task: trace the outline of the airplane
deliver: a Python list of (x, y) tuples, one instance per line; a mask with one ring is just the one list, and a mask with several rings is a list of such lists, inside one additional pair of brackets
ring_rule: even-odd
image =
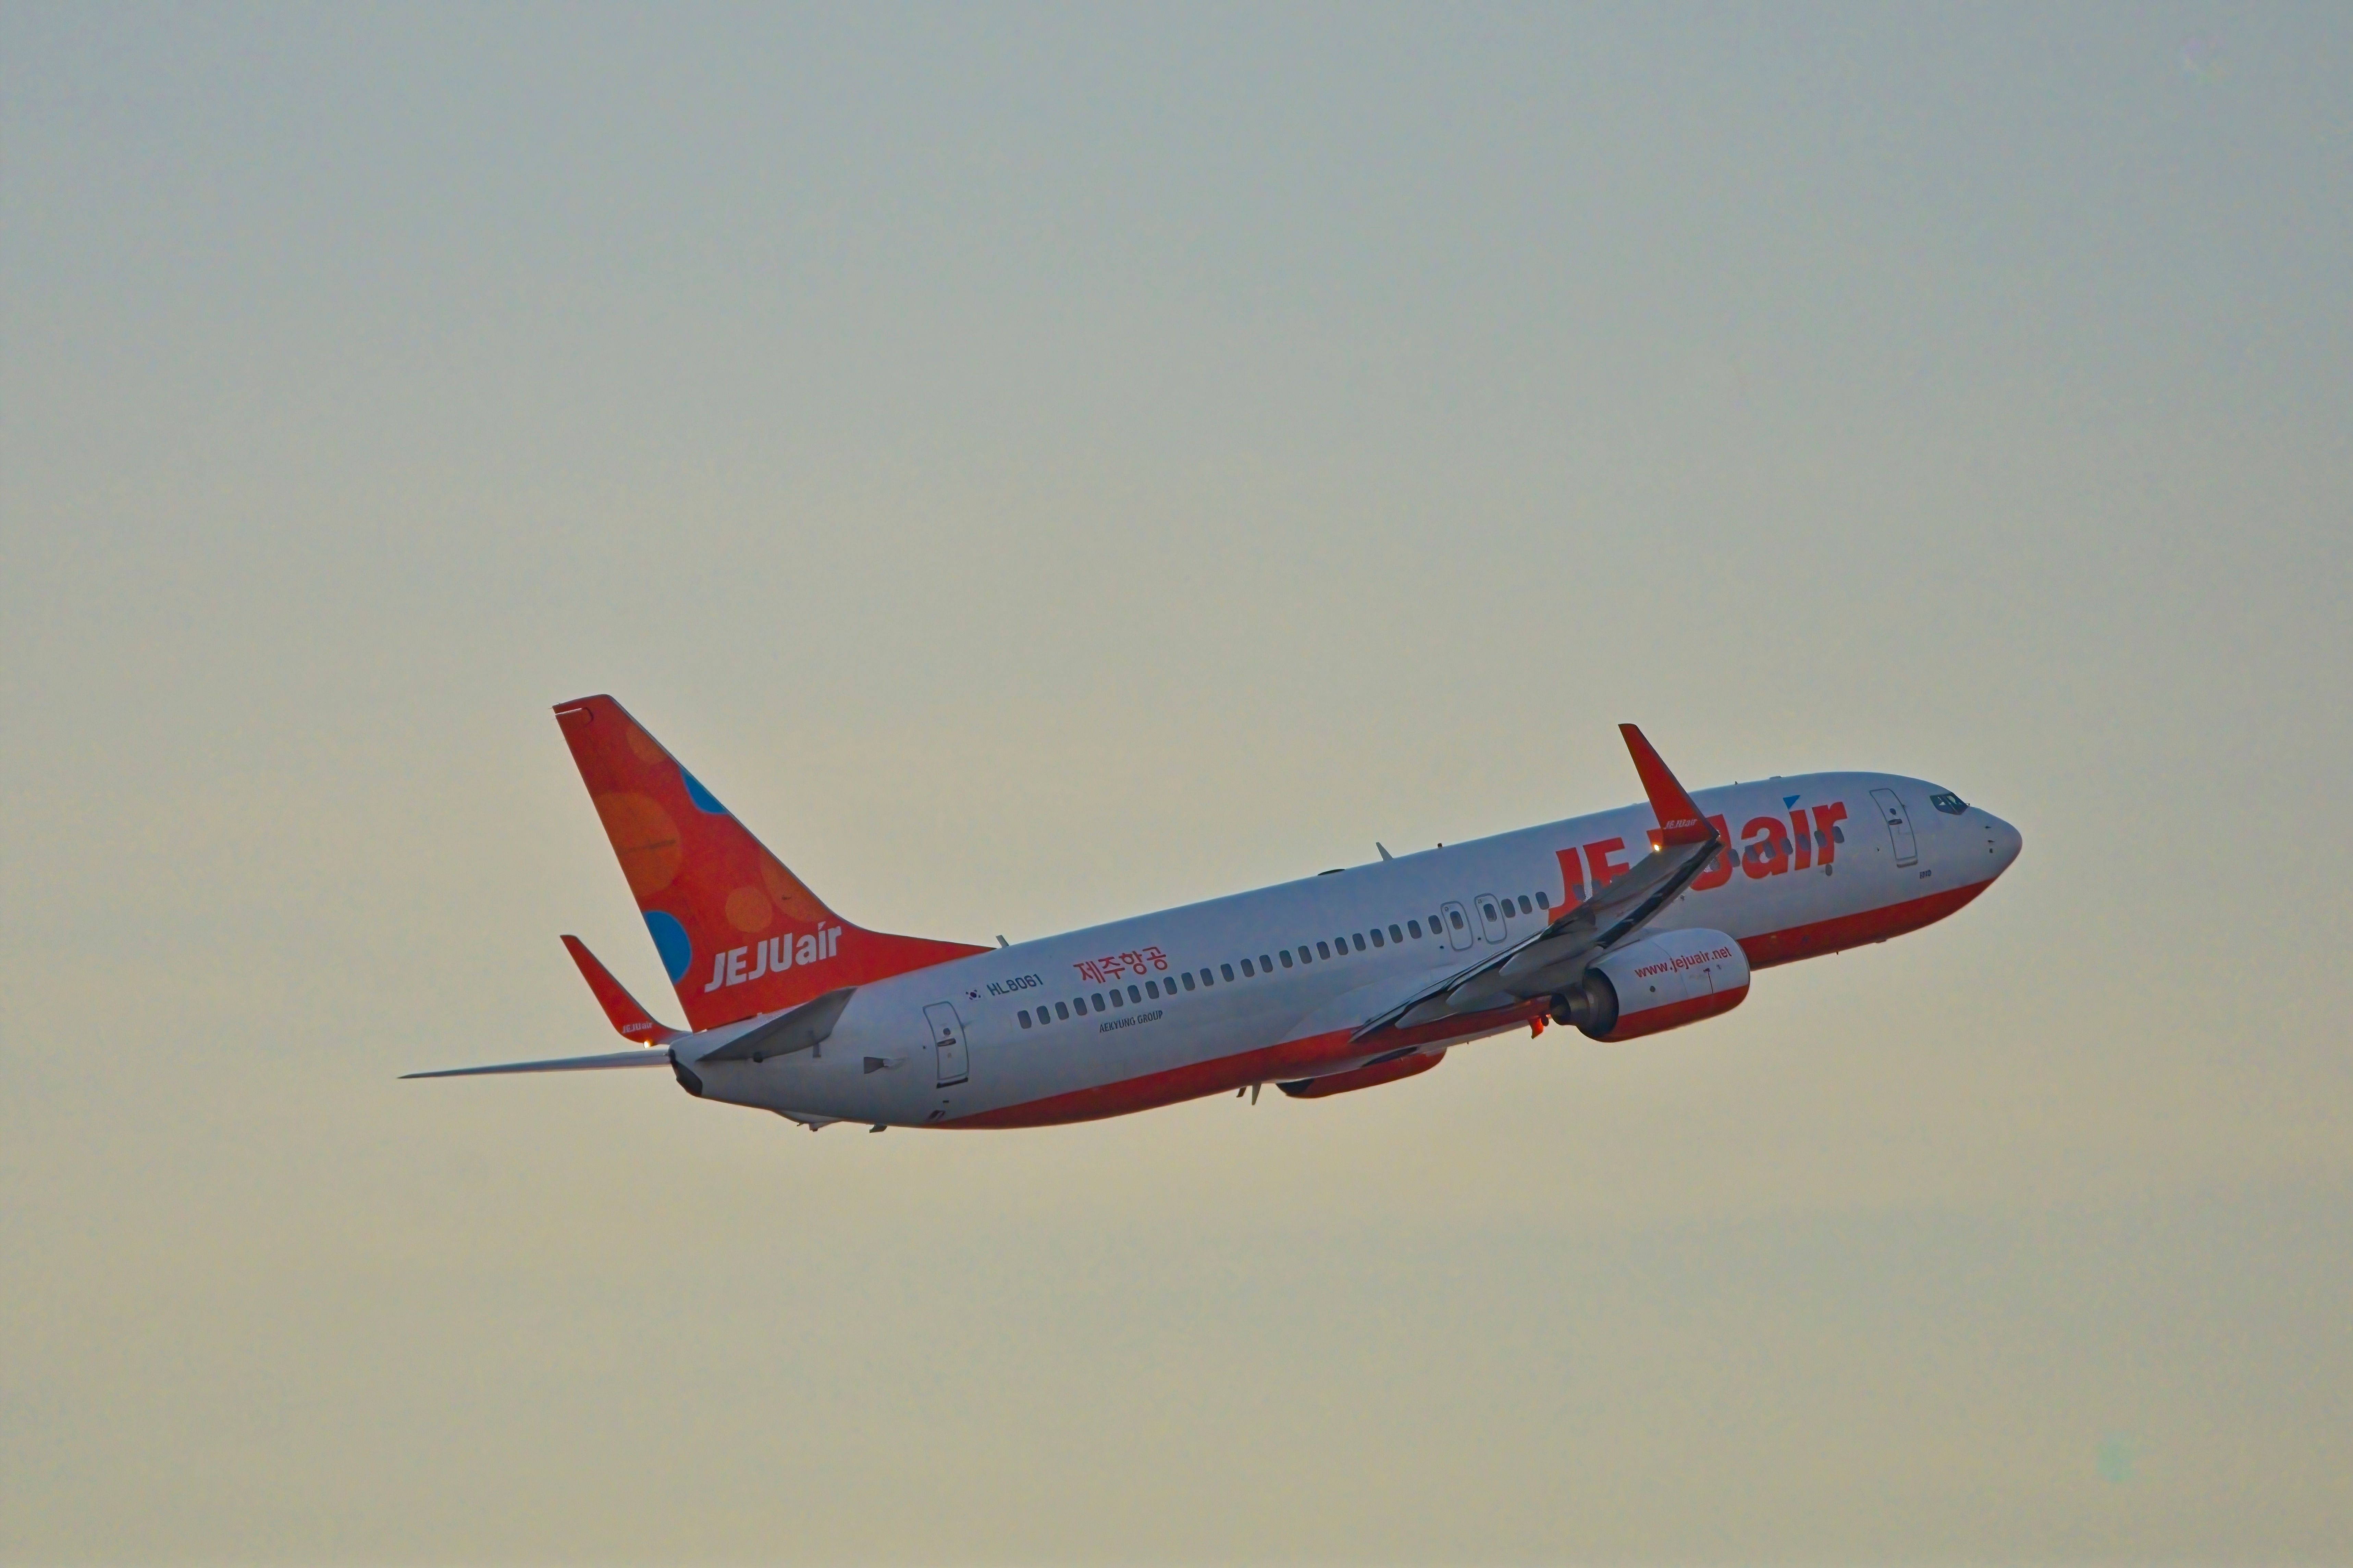
[(1687, 794), (1636, 725), (1620, 724), (1645, 803), (1399, 856), (1250, 891), (1026, 942), (992, 947), (871, 931), (849, 922), (817, 896), (609, 695), (561, 704), (554, 713), (686, 1017), (684, 1031), (657, 1022), (575, 936), (563, 942), (628, 1051), (406, 1074), (425, 1079), (664, 1067), (691, 1096), (770, 1111), (807, 1127), (1019, 1129), (1093, 1121), (1227, 1092), (1314, 1100), (1392, 1083), (1433, 1069), (1455, 1046), (1521, 1028), (1572, 1027), (1595, 1041), (1625, 1042), (1719, 1016), (1746, 1000), (1755, 971), (1883, 941), (1942, 921), (1981, 895), (2021, 853), (2018, 829), (1938, 785), (1900, 775), (1847, 771), (1793, 775)]

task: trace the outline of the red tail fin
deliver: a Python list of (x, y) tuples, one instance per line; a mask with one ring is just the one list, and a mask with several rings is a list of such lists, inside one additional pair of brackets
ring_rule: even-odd
[(1705, 843), (1713, 831), (1696, 806), (1637, 726), (1624, 722), (1620, 727), (1660, 825), (1660, 846)]
[(560, 725), (692, 1028), (703, 1029), (798, 1005), (836, 988), (862, 984), (987, 950), (977, 946), (869, 931), (842, 921), (802, 883), (609, 696), (596, 696), (556, 708)]

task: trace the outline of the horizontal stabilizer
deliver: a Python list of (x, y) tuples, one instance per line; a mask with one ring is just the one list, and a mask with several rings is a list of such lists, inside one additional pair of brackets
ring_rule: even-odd
[(625, 1038), (646, 1045), (667, 1044), (678, 1033), (656, 1022), (575, 935), (565, 934), (561, 939), (615, 1029)]
[(837, 989), (747, 1030), (692, 1060), (699, 1064), (747, 1060), (756, 1062), (817, 1047), (828, 1038), (857, 989), (852, 986)]
[(603, 1055), (549, 1059), (428, 1071), (401, 1075), (404, 1079), (593, 1070), (608, 1068), (670, 1066), (672, 1058), (667, 1049), (642, 1048), (635, 1050)]

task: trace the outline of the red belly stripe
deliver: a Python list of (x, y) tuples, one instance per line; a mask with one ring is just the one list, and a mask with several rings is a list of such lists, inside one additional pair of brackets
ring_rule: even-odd
[(1922, 928), (1957, 911), (1991, 885), (1989, 880), (1945, 890), (1911, 900), (1851, 915), (1741, 939), (1741, 944), (1752, 969), (1760, 969), (1884, 940)]

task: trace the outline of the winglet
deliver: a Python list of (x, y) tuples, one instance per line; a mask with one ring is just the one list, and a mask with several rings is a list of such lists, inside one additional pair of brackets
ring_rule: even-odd
[(1660, 825), (1660, 846), (1705, 843), (1715, 836), (1694, 802), (1636, 725), (1623, 722), (1620, 727)]
[(678, 1037), (677, 1032), (657, 1023), (617, 982), (576, 936), (566, 934), (561, 938), (583, 976), (617, 1031), (625, 1038), (642, 1045), (662, 1045)]

